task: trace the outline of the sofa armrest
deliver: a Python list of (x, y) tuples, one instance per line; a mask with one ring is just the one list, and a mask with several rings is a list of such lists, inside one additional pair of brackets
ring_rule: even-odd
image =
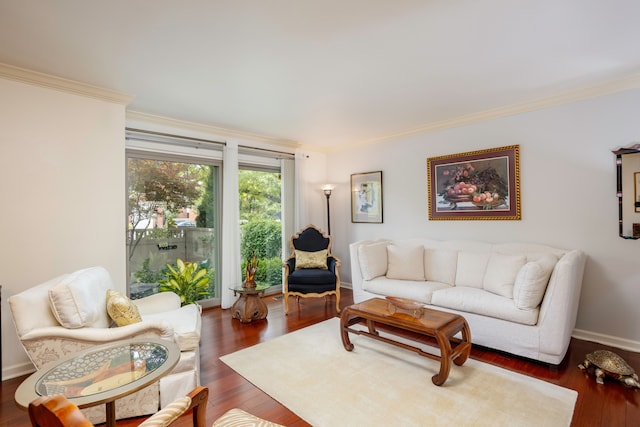
[(138, 323), (120, 327), (110, 328), (90, 328), (68, 329), (61, 326), (56, 326), (34, 329), (21, 337), (22, 344), (34, 365), (38, 368), (47, 363), (58, 359), (68, 354), (80, 351), (86, 348), (125, 339), (152, 338), (175, 341), (173, 328), (165, 321), (143, 321)]
[(340, 261), (337, 257), (333, 256), (329, 256), (328, 258), (327, 256), (327, 264), (328, 270), (332, 272), (334, 274), (336, 274), (337, 270), (340, 265)]
[(286, 275), (290, 274), (291, 272), (295, 271), (295, 258), (296, 257), (292, 256), (286, 260), (283, 264), (283, 268), (289, 269), (286, 271)]
[(571, 250), (558, 261), (551, 275), (540, 310), (538, 325), (540, 329), (540, 351), (549, 354), (565, 355), (576, 323), (586, 258), (585, 253), (579, 250)]

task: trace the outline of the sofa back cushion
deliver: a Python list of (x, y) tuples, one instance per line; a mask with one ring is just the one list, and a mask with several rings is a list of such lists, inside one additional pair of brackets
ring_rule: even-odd
[(51, 287), (48, 292), (51, 310), (60, 324), (67, 328), (96, 327), (109, 327), (110, 321), (106, 306), (107, 290), (113, 287), (109, 273), (103, 267), (93, 267), (74, 272), (65, 277), (61, 282)]
[(489, 292), (509, 298), (513, 298), (513, 292), (515, 280), (518, 273), (525, 264), (527, 260), (526, 255), (510, 255), (493, 252), (490, 256), (483, 280), (483, 288)]
[(364, 245), (358, 247), (358, 259), (362, 276), (364, 280), (372, 280), (377, 277), (386, 275), (388, 262), (387, 247), (388, 242), (385, 241)]
[(477, 252), (459, 251), (457, 258), (457, 264), (455, 282), (455, 286), (464, 286), (478, 288), (483, 288), (483, 281), (490, 255), (490, 252)]
[(21, 337), (36, 328), (61, 326), (51, 311), (48, 293), (50, 288), (64, 279), (69, 275), (65, 274), (54, 278), (9, 297), (8, 302), (18, 336)]
[(457, 265), (458, 252), (454, 250), (446, 249), (425, 248), (424, 253), (425, 280), (443, 283), (454, 286), (455, 282)]
[(386, 247), (388, 259), (388, 264), (386, 276), (391, 279), (414, 280), (425, 280), (424, 259), (424, 246), (420, 245), (399, 245), (391, 244)]
[(550, 277), (558, 259), (554, 254), (544, 254), (528, 262), (520, 269), (516, 277), (513, 292), (514, 303), (518, 309), (529, 309), (537, 307), (542, 301)]

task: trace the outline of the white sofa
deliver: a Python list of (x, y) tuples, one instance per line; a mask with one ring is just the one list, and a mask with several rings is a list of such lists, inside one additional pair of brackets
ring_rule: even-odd
[(496, 244), (474, 241), (439, 241), (427, 239), (358, 241), (350, 245), (351, 270), (354, 302), (358, 303), (374, 297), (394, 296), (420, 301), (430, 308), (456, 313), (464, 316), (470, 326), (472, 343), (555, 365), (561, 363), (567, 351), (576, 320), (586, 256), (581, 250), (565, 250), (537, 244), (513, 243)]
[[(142, 321), (115, 328), (107, 310), (107, 290), (115, 289), (108, 271), (101, 267), (91, 267), (55, 278), (10, 297), (8, 301), (17, 334), (26, 352), (36, 369), (70, 354), (95, 346), (119, 340), (150, 338), (169, 340), (177, 343), (181, 351), (180, 359), (172, 371), (157, 382), (137, 392), (116, 401), (116, 415), (118, 419), (156, 413), (158, 409), (185, 395), (200, 384), (199, 346), (201, 329), (201, 311), (199, 306), (192, 304), (181, 307), (180, 296), (170, 292), (164, 292), (133, 301), (139, 312)], [(82, 409), (93, 424), (102, 423), (106, 420), (104, 405)]]

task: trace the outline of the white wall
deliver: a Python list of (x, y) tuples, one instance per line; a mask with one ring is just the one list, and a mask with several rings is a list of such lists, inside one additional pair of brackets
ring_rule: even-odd
[[(348, 282), (351, 278), (348, 244), (361, 239), (384, 237), (393, 238), (417, 236), (427, 236), (438, 239), (467, 239), (497, 242), (519, 241), (541, 243), (564, 248), (581, 248), (588, 256), (576, 329), (632, 341), (640, 350), (640, 271), (637, 267), (640, 242), (618, 238), (618, 222), (615, 157), (610, 150), (638, 140), (640, 133), (640, 89), (627, 92), (441, 131), (406, 137), (390, 142), (333, 153), (328, 158), (328, 173), (338, 184), (333, 198), (332, 226), (335, 253), (342, 259), (341, 277)], [(427, 188), (426, 159), (430, 157), (504, 146), (520, 144), (522, 221), (429, 221), (427, 213)], [(350, 222), (349, 174), (383, 170), (383, 224), (354, 224)]]
[(94, 265), (102, 265), (108, 269), (118, 289), (125, 290), (125, 214), (124, 105), (8, 80), (0, 79), (0, 140), (1, 154), (0, 181), (2, 200), (0, 211), (0, 229), (3, 243), (0, 250), (2, 297), (2, 317), (3, 379), (31, 366), (17, 338), (6, 300), (18, 292), (61, 274)]

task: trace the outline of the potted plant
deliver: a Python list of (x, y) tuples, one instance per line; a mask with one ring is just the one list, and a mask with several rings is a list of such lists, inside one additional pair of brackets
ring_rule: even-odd
[(176, 261), (176, 268), (167, 263), (168, 272), (167, 273), (167, 279), (159, 280), (159, 291), (163, 292), (168, 291), (174, 292), (180, 297), (182, 306), (194, 303), (201, 298), (208, 295), (209, 276), (207, 278), (207, 270), (196, 262), (184, 262), (179, 257)]

